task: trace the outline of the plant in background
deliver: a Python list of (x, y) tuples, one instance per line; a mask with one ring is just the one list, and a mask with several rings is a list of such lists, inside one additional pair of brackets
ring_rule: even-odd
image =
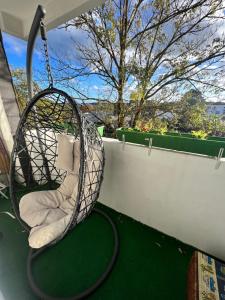
[(197, 132), (197, 136), (195, 137), (202, 138), (198, 136), (198, 131), (203, 133), (199, 136), (204, 136), (203, 132), (208, 135), (225, 136), (225, 123), (219, 116), (211, 114), (210, 116), (207, 111), (207, 107), (205, 103), (199, 101), (197, 104), (191, 105), (183, 105), (176, 115), (178, 118), (176, 125), (177, 129), (182, 132)]
[[(125, 128), (126, 130), (131, 132), (136, 130), (133, 129), (135, 128), (128, 127), (130, 128)], [(139, 131), (139, 130), (138, 129), (138, 131)]]
[(166, 127), (162, 127), (160, 130), (160, 134), (163, 135), (167, 132), (167, 125)]
[(225, 124), (224, 120), (223, 120), (218, 116), (214, 114), (208, 116), (206, 124), (207, 129), (210, 133), (211, 135), (220, 136), (224, 136), (225, 134)]
[(136, 130), (143, 132), (146, 132), (155, 131), (163, 135), (168, 131), (168, 125), (167, 121), (163, 120), (162, 120), (159, 118), (154, 118), (156, 119), (147, 120), (149, 121), (141, 120), (137, 121), (137, 123), (135, 129)]
[(164, 135), (168, 130), (168, 122), (165, 120), (163, 120), (159, 118), (155, 118), (153, 121), (153, 130), (157, 131), (158, 132), (162, 135)]
[(139, 120), (136, 125), (135, 129), (136, 129), (142, 132), (148, 132), (152, 130), (153, 128), (152, 120), (149, 121)]
[(206, 139), (208, 135), (208, 133), (202, 130), (197, 130), (199, 131), (193, 131), (191, 132), (194, 137), (197, 138), (202, 139)]
[[(15, 89), (17, 101), (20, 112), (23, 112), (24, 108), (25, 108), (27, 103), (28, 95), (27, 83), (26, 74), (25, 70), (20, 68), (16, 68), (11, 71), (12, 73), (13, 82)], [(34, 93), (36, 93), (40, 91), (40, 88), (36, 82), (33, 82)]]

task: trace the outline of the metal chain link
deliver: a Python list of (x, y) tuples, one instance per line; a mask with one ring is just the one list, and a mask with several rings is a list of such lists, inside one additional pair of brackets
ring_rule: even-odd
[[(50, 63), (48, 49), (47, 38), (46, 34), (44, 34), (44, 38), (42, 35), (43, 44), (44, 48), (45, 59), (46, 69), (48, 76), (49, 88), (52, 88), (53, 86), (53, 77), (52, 75)], [(44, 25), (43, 20), (41, 20), (40, 25), (41, 26), (43, 30), (41, 31), (45, 33), (46, 28), (45, 23)]]

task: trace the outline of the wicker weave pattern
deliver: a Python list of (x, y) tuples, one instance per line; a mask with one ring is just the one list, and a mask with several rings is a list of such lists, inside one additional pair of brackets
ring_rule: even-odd
[(26, 229), (26, 226), (20, 218), (18, 208), (21, 195), (34, 190), (49, 189), (53, 189), (57, 188), (64, 178), (66, 173), (57, 169), (55, 165), (57, 146), (57, 134), (64, 132), (71, 135), (80, 140), (81, 153), (77, 199), (74, 199), (75, 205), (73, 215), (70, 223), (63, 236), (67, 230), (86, 218), (91, 211), (99, 195), (100, 188), (103, 177), (104, 161), (104, 152), (102, 140), (94, 124), (82, 116), (75, 101), (65, 93), (54, 88), (45, 90), (38, 94), (31, 100), (24, 112), (17, 130), (12, 158), (10, 180), (11, 197), (16, 215)]

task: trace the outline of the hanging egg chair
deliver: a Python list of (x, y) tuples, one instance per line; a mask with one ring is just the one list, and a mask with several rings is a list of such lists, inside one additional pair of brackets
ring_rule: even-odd
[[(36, 284), (32, 275), (32, 263), (36, 257), (49, 247), (59, 242), (72, 229), (82, 222), (94, 211), (110, 223), (114, 238), (114, 248), (112, 257), (107, 266), (106, 270), (92, 286), (80, 294), (66, 299), (82, 299), (88, 296), (101, 285), (113, 268), (118, 252), (118, 234), (115, 226), (111, 219), (103, 211), (93, 208), (98, 198), (103, 177), (105, 158), (102, 140), (94, 124), (83, 116), (75, 100), (65, 92), (54, 87), (49, 62), (46, 33), (43, 21), (46, 11), (39, 5), (30, 32), (27, 49), (27, 75), (29, 96), (30, 100), (23, 113), (17, 129), (11, 159), (10, 182), (10, 192), (13, 207), (17, 218), (30, 235), (28, 239), (30, 248), (27, 264), (27, 272), (30, 285), (35, 294), (42, 299), (58, 299), (45, 294)], [(32, 85), (32, 54), (34, 44), (39, 28), (44, 45), (46, 58), (46, 65), (49, 81), (49, 87), (33, 96)]]

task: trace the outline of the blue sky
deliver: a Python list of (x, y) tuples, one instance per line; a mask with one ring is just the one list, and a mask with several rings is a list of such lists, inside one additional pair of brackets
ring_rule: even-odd
[[(56, 52), (58, 56), (63, 58), (68, 57), (68, 64), (77, 64), (73, 59), (75, 53), (74, 44), (72, 39), (85, 44), (89, 41), (82, 30), (72, 28), (67, 30), (59, 29), (54, 29), (48, 32), (48, 41), (50, 53)], [(26, 63), (26, 51), (27, 43), (19, 38), (3, 33), (3, 40), (9, 63), (12, 69), (21, 68), (25, 69)], [(81, 78), (73, 81), (75, 88), (78, 84), (81, 91), (85, 90), (85, 94), (97, 98), (101, 97), (100, 93), (106, 97), (107, 97), (106, 87), (100, 79), (99, 76), (94, 75), (86, 78)], [(33, 71), (35, 81), (40, 78), (40, 74), (46, 74), (44, 64), (44, 60), (41, 49), (42, 43), (39, 36), (36, 42), (35, 49), (33, 56)], [(214, 96), (209, 93), (206, 93), (206, 99), (216, 101), (225, 99), (224, 93), (220, 93), (221, 98), (220, 100), (218, 94)], [(155, 78), (164, 73), (164, 66), (155, 73)], [(38, 84), (43, 88), (47, 88), (48, 84), (45, 80)], [(224, 26), (220, 26), (217, 30), (217, 33), (224, 34)], [(131, 81), (128, 93), (135, 88), (135, 81), (133, 87)], [(114, 97), (108, 93), (111, 101)], [(127, 51), (127, 58), (129, 61), (129, 54)], [(51, 62), (54, 69), (54, 61)], [(57, 87), (62, 88), (59, 84)], [(212, 77), (214, 73), (211, 71)], [(43, 79), (47, 79), (46, 75)], [(178, 92), (184, 92), (182, 90)]]
[[(75, 39), (79, 39), (79, 41), (84, 42), (84, 37), (79, 31), (79, 30), (71, 32), (59, 29), (55, 29), (48, 32), (48, 43), (51, 54), (52, 48), (59, 56), (71, 56), (74, 50), (73, 45), (71, 38)], [(21, 68), (26, 69), (26, 52), (27, 42), (23, 40), (3, 32), (3, 41), (5, 49), (9, 64), (11, 69)], [(37, 79), (39, 72), (45, 74), (44, 60), (41, 49), (43, 44), (39, 36), (35, 44), (35, 49), (33, 55), (33, 73), (34, 79)], [(79, 81), (79, 86), (89, 87), (90, 93), (93, 97), (98, 97), (98, 92), (101, 88), (102, 84), (98, 78), (94, 77)], [(39, 83), (43, 89), (44, 88), (47, 87), (47, 82)], [(54, 68), (53, 60), (51, 63)], [(73, 84), (77, 84), (76, 82)]]
[(25, 63), (26, 57), (25, 59), (26, 53), (26, 42), (15, 37), (8, 35), (10, 34), (3, 33), (3, 39), (5, 50), (7, 55), (8, 61), (11, 67), (16, 68), (25, 68)]

